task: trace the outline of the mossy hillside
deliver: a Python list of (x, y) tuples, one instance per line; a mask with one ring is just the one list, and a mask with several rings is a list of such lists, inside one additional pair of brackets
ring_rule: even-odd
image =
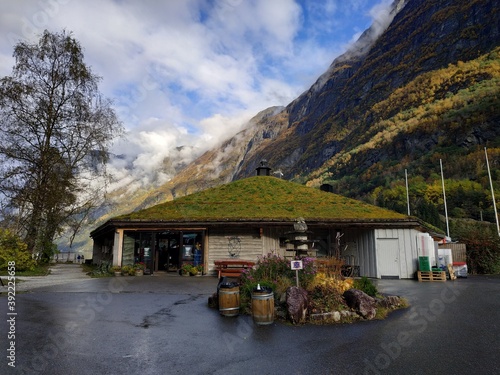
[(283, 220), (293, 220), (301, 216), (307, 221), (328, 220), (351, 221), (406, 220), (407, 216), (385, 209), (374, 206), (352, 199), (273, 177), (260, 176), (240, 180), (183, 197), (139, 211), (115, 217), (114, 220), (151, 221), (177, 221), (266, 220), (276, 221)]

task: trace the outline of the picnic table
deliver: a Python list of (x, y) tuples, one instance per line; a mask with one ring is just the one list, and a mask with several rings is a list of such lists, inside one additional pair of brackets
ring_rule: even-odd
[(219, 279), (224, 276), (228, 277), (232, 277), (239, 278), (242, 272), (246, 269), (252, 268), (255, 264), (255, 262), (247, 260), (231, 258), (229, 259), (224, 259), (214, 260), (215, 268), (217, 270)]

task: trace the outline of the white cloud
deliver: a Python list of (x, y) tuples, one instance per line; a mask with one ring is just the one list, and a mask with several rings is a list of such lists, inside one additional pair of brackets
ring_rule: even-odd
[(238, 116), (225, 116), (218, 113), (209, 118), (203, 119), (199, 124), (199, 128), (202, 132), (198, 142), (193, 145), (200, 149), (204, 149), (208, 144), (210, 148), (217, 146), (220, 140), (226, 139), (229, 136), (234, 134), (244, 126), (256, 113), (248, 111), (239, 112)]
[(373, 20), (373, 26), (375, 30), (377, 36), (379, 35), (387, 28), (394, 17), (394, 13), (391, 14), (391, 5), (393, 2), (393, 0), (383, 0), (381, 3), (377, 4), (372, 8), (370, 10), (370, 14)]
[(193, 0), (145, 1), (125, 0), (25, 0), (1, 2), (0, 27), (0, 76), (9, 75), (14, 62), (12, 56), (14, 41), (19, 38), (35, 42), (44, 29), (72, 31), (84, 49), (85, 60), (102, 79), (100, 87), (105, 96), (112, 98), (118, 114), (128, 130), (128, 141), (119, 141), (113, 149), (116, 154), (127, 154), (125, 159), (116, 160), (110, 168), (121, 183), (150, 184), (154, 179), (165, 180), (171, 176), (161, 166), (167, 157), (181, 164), (237, 132), (253, 116), (267, 107), (287, 104), (309, 87), (343, 49), (354, 33), (363, 31), (370, 19), (384, 19), (384, 11), (373, 7), (382, 0), (361, 0), (345, 2), (334, 0)]

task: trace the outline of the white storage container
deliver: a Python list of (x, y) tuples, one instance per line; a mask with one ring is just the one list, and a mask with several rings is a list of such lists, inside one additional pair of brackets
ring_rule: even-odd
[(456, 277), (467, 278), (467, 271), (468, 273), (467, 264), (464, 262), (454, 262), (453, 265), (453, 269)]
[(427, 233), (419, 233), (417, 236), (417, 248), (418, 256), (425, 256), (429, 257), (429, 263), (432, 269), (436, 265), (435, 244), (433, 238)]
[(437, 267), (442, 269), (443, 270), (447, 271), (447, 266), (453, 264), (452, 251), (451, 249), (444, 249), (440, 248), (442, 249), (438, 249), (438, 254)]

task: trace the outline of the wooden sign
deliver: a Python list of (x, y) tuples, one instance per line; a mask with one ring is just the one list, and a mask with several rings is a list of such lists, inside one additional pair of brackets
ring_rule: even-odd
[(291, 269), (296, 271), (296, 286), (299, 287), (299, 270), (303, 269), (303, 265), (302, 260), (295, 260), (291, 261)]

